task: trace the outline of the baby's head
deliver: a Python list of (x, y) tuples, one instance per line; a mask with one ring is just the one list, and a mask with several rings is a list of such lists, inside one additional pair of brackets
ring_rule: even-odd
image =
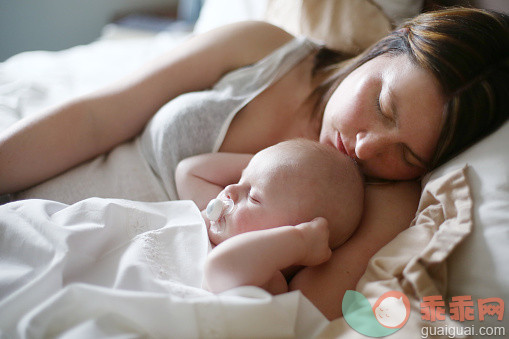
[(216, 244), (232, 236), (245, 232), (297, 224), (308, 221), (320, 216), (328, 219), (330, 234), (329, 244), (331, 248), (336, 248), (348, 238), (358, 226), (362, 212), (364, 187), (361, 174), (352, 160), (332, 147), (304, 139), (298, 139), (283, 142), (263, 150), (256, 154), (243, 172), (239, 183), (227, 186), (220, 196), (228, 196), (235, 202), (235, 209), (222, 220), (222, 229), (209, 231), (210, 240)]
[(282, 161), (286, 162), (286, 170), (288, 177), (288, 186), (293, 187), (292, 194), (288, 196), (288, 205), (297, 204), (297, 212), (295, 212), (296, 224), (307, 221), (319, 216), (327, 218), (329, 225), (329, 245), (333, 249), (345, 242), (355, 230), (359, 224), (363, 209), (364, 193), (363, 177), (354, 161), (334, 148), (320, 143), (304, 139), (298, 139), (277, 144), (271, 151), (284, 157)]

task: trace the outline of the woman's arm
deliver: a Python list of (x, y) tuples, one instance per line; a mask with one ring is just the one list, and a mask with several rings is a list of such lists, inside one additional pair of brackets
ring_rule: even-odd
[(211, 291), (216, 293), (239, 286), (250, 285), (263, 287), (272, 285), (272, 289), (276, 288), (280, 292), (285, 289), (281, 289), (281, 276), (278, 272), (285, 268), (295, 265), (302, 265), (306, 266), (317, 265), (329, 259), (331, 251), (328, 245), (328, 230), (327, 221), (323, 218), (317, 218), (311, 221), (294, 226), (285, 226), (269, 229), (244, 233), (233, 237), (216, 246), (207, 259), (205, 267), (205, 286)]
[(403, 182), (394, 184), (382, 185), (368, 185), (366, 190), (364, 214), (360, 226), (350, 239), (340, 247), (334, 250), (330, 260), (323, 264), (315, 267), (307, 267), (297, 273), (290, 283), (290, 290), (300, 290), (325, 316), (331, 320), (342, 316), (341, 304), (344, 293), (348, 290), (355, 290), (357, 283), (363, 274), (371, 257), (398, 234), (409, 226), (417, 208), (420, 194), (420, 187), (418, 183)]
[(12, 192), (31, 186), (62, 172), (69, 168), (106, 151), (138, 134), (153, 115), (161, 106), (181, 93), (207, 88), (214, 84), (222, 75), (231, 70), (257, 61), (293, 37), (281, 29), (266, 23), (253, 22), (235, 24), (209, 32), (191, 39), (177, 48), (130, 76), (102, 90), (72, 101), (47, 111), (40, 115), (22, 120), (0, 135), (0, 194)]
[(176, 169), (176, 183), (179, 199), (193, 200), (201, 210), (205, 208), (210, 200), (214, 198), (228, 185), (239, 182), (243, 170), (247, 166), (253, 155), (249, 154), (225, 153), (209, 153), (191, 157), (186, 159), (179, 163)]

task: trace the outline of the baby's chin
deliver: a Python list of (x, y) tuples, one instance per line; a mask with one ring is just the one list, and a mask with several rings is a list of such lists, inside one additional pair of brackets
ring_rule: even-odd
[(231, 237), (231, 236), (228, 231), (227, 228), (220, 229), (211, 223), (207, 221), (207, 230), (209, 239), (213, 245), (217, 245), (216, 246), (227, 239)]
[(222, 242), (220, 235), (216, 232), (211, 231), (210, 226), (210, 224), (208, 224), (207, 227), (208, 237), (210, 241), (213, 246), (217, 246), (220, 242)]

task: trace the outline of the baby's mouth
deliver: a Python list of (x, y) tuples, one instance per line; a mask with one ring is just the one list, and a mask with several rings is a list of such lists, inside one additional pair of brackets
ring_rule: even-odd
[(220, 197), (210, 201), (206, 209), (206, 213), (207, 217), (210, 221), (210, 227), (209, 229), (211, 233), (218, 234), (223, 233), (226, 227), (226, 217), (232, 213), (235, 208), (235, 205), (232, 199), (227, 196), (220, 195)]
[(216, 198), (211, 200), (208, 204), (206, 208), (206, 214), (208, 218), (212, 221), (216, 221), (221, 219), (233, 212), (235, 205), (233, 200), (227, 196), (220, 196), (220, 198)]
[(219, 234), (224, 232), (225, 228), (226, 221), (224, 217), (220, 218), (220, 219), (213, 221), (211, 219), (210, 224), (210, 231), (215, 234)]

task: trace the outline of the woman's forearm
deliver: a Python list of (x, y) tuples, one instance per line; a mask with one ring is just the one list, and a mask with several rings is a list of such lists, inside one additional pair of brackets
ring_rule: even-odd
[(307, 267), (298, 272), (290, 283), (290, 290), (299, 290), (328, 318), (332, 320), (342, 315), (341, 301), (346, 290), (353, 290), (364, 273), (369, 261), (374, 254), (410, 225), (418, 205), (420, 193), (420, 185), (416, 182), (401, 182), (387, 185), (368, 185), (366, 189), (364, 209), (364, 214), (359, 227), (351, 238), (333, 252), (331, 258), (324, 264), (314, 267)]
[(88, 110), (85, 102), (77, 101), (67, 104), (58, 109), (36, 116), (21, 120), (0, 135), (0, 193), (8, 193), (23, 189), (55, 175), (105, 150), (100, 145), (95, 128), (96, 122)]
[(23, 119), (12, 126), (0, 135), (0, 194), (14, 192), (31, 186), (54, 176), (72, 167), (107, 151), (138, 134), (151, 116), (153, 112), (146, 108), (137, 107), (125, 100), (126, 93), (120, 94), (110, 90), (104, 90), (103, 92), (76, 99), (35, 116)]

